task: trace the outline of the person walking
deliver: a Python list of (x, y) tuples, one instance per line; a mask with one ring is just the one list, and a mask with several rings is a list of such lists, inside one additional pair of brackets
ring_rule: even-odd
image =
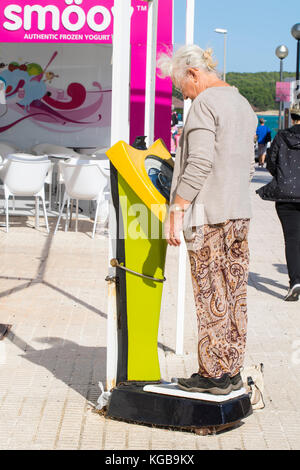
[(259, 124), (257, 127), (256, 133), (256, 137), (258, 145), (258, 149), (259, 167), (264, 167), (265, 160), (266, 156), (267, 145), (271, 140), (271, 132), (269, 128), (265, 124), (266, 121), (262, 118), (259, 119)]
[(300, 106), (295, 106), (290, 109), (293, 126), (287, 129), (279, 131), (275, 137), (267, 154), (267, 168), (273, 177), (271, 182), (256, 191), (265, 200), (276, 201), (275, 205), (278, 216), (282, 226), (284, 236), (286, 259), (290, 284), (288, 292), (284, 299), (286, 301), (298, 301), (300, 293)]
[(171, 123), (171, 127), (173, 127), (177, 125), (179, 120), (178, 119), (178, 115), (174, 107), (175, 106), (172, 106), (172, 110)]
[(175, 139), (176, 151), (179, 146), (180, 139), (182, 134), (183, 129), (183, 125), (179, 124), (178, 124), (177, 128), (177, 132), (175, 136)]
[(189, 222), (190, 228), (186, 227), (185, 234), (191, 267), (192, 278), (198, 325), (198, 370), (189, 378), (178, 378), (178, 387), (193, 392), (205, 392), (224, 395), (243, 386), (240, 371), (244, 360), (247, 330), (247, 285), (249, 265), (248, 233), (251, 211), (249, 188), (254, 169), (254, 150), (253, 141), (257, 125), (257, 118), (248, 102), (235, 87), (230, 86), (221, 79), (216, 71), (211, 49), (204, 50), (194, 44), (179, 49), (172, 58), (163, 53), (158, 62), (161, 76), (172, 78), (174, 85), (182, 91), (184, 99), (190, 98), (192, 103), (177, 150), (172, 185), (169, 215), (165, 225), (165, 234), (168, 244), (177, 248), (180, 244), (180, 232), (184, 227), (186, 217), (190, 214)]
[(178, 130), (176, 125), (172, 127), (171, 128), (171, 141), (170, 152), (172, 157), (175, 158), (176, 150), (176, 137)]

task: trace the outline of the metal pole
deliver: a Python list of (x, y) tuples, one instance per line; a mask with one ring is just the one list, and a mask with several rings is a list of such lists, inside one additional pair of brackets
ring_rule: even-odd
[(112, 80), (112, 110), (111, 133), (111, 146), (120, 140), (129, 141), (129, 122), (130, 84), (130, 45), (131, 15), (131, 0), (115, 0), (114, 9), (114, 23), (113, 46), (113, 56), (112, 63), (113, 67)]
[[(113, 67), (112, 80), (112, 108), (111, 131), (111, 146), (121, 140), (129, 142), (129, 111), (130, 89), (130, 52), (131, 8), (131, 0), (115, 0), (114, 5), (114, 23), (113, 46), (113, 56), (112, 63)], [(112, 201), (110, 201), (109, 242), (108, 309), (107, 314), (107, 359), (106, 382), (106, 390), (110, 391), (116, 385), (117, 363), (117, 310), (116, 299), (115, 268), (111, 267), (109, 260), (116, 257), (116, 215), (114, 212)]]
[[(186, 264), (187, 252), (184, 238), (181, 232), (181, 244), (179, 248), (178, 278), (177, 307), (176, 343), (176, 355), (183, 355), (184, 343), (184, 328), (185, 308), (186, 286)], [(186, 7), (186, 44), (193, 44), (194, 42), (195, 7), (195, 0), (187, 0)], [(191, 105), (191, 100), (185, 100), (184, 107), (184, 120), (185, 122)]]
[(297, 51), (296, 70), (296, 85), (293, 99), (294, 99), (295, 102), (298, 102), (299, 92), (300, 87), (299, 78), (299, 74), (300, 50), (300, 39), (297, 39)]
[(145, 109), (145, 126), (144, 130), (148, 148), (154, 141), (155, 117), (155, 100), (156, 78), (156, 68), (157, 46), (157, 33), (158, 11), (158, 0), (152, 0), (148, 2), (148, 19), (147, 42), (147, 54), (146, 77), (146, 86)]
[(227, 53), (226, 49), (227, 43), (226, 45), (227, 41), (227, 33), (224, 33), (224, 62), (223, 75), (223, 79), (226, 83), (226, 51)]
[[(279, 83), (283, 83), (283, 60), (288, 54), (288, 49), (285, 45), (281, 44), (283, 45), (278, 46), (275, 51), (276, 56), (280, 59), (280, 72)], [(279, 109), (278, 124), (278, 128), (279, 130), (284, 128), (283, 118), (284, 102), (280, 97), (279, 102)]]
[[(195, 0), (186, 0), (186, 37), (185, 41), (186, 45), (192, 45), (194, 42), (194, 35), (195, 13)], [(191, 105), (191, 101), (192, 100), (188, 99), (184, 101), (184, 121), (185, 121)]]
[(186, 44), (193, 44), (194, 42), (194, 35), (195, 15), (195, 0), (187, 0), (186, 9)]
[(176, 355), (183, 355), (184, 351), (184, 331), (185, 309), (186, 285), (186, 272), (187, 252), (184, 237), (182, 231), (180, 235), (181, 243), (179, 249), (178, 272), (178, 280), (177, 303), (177, 314), (176, 337)]
[(299, 80), (299, 73), (300, 49), (300, 39), (297, 39), (297, 53), (296, 72), (296, 86), (293, 100), (298, 103), (300, 95), (299, 94), (300, 85)]
[[(279, 108), (279, 130), (283, 128), (282, 123), (282, 117), (283, 103), (280, 99)], [(283, 80), (283, 59), (280, 59), (280, 82), (284, 81)]]
[(300, 41), (298, 38), (297, 43), (297, 57), (296, 72), (296, 76), (297, 88), (299, 88), (299, 63), (300, 47)]

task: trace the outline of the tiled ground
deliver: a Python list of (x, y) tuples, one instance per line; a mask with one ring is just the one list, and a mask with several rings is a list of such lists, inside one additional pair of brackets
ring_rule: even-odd
[[(240, 449), (300, 449), (300, 335), (300, 303), (284, 303), (282, 299), (287, 287), (287, 279), (281, 230), (272, 203), (262, 202), (253, 191), (268, 178), (266, 171), (258, 170), (252, 184), (254, 213), (251, 231), (251, 270), (249, 292), (249, 337), (246, 363), (250, 364), (263, 362), (265, 366), (265, 409), (254, 413), (238, 428), (216, 436), (202, 437), (190, 433), (140, 426), (108, 420), (92, 411), (99, 394), (98, 381), (105, 382), (107, 297), (105, 280), (108, 260), (107, 239), (100, 235), (91, 240), (92, 223), (81, 220), (78, 233), (59, 231), (55, 237), (46, 235), (42, 223), (39, 230), (32, 229), (35, 220), (25, 217), (11, 218), (11, 231), (7, 234), (0, 226), (0, 322), (13, 324), (11, 333), (0, 344), (0, 449)], [(187, 282), (185, 344), (185, 354), (181, 358), (175, 355), (175, 326), (177, 286), (177, 249), (169, 249), (166, 276), (168, 280), (165, 287), (159, 338), (159, 354), (163, 379), (195, 372), (196, 362), (196, 333), (193, 300), (189, 275)], [(0, 214), (0, 223), (5, 221)], [(54, 220), (50, 220), (53, 229)]]

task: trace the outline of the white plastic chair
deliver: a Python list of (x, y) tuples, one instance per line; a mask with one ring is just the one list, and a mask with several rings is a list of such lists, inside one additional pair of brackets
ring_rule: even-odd
[(93, 162), (97, 162), (101, 161), (106, 162), (106, 166), (109, 168), (110, 162), (109, 164), (109, 160), (105, 153), (94, 153), (92, 154), (83, 154), (73, 155), (67, 160), (70, 161), (74, 161), (78, 160), (81, 161), (83, 160)]
[[(66, 161), (67, 163), (76, 164), (82, 164), (84, 163), (95, 164), (99, 167), (102, 174), (106, 179), (107, 182), (104, 190), (102, 199), (100, 203), (99, 209), (99, 213), (102, 219), (104, 226), (107, 222), (108, 224), (109, 212), (110, 188), (110, 162), (108, 158), (105, 154), (87, 155), (82, 154), (78, 157), (72, 157)], [(90, 211), (91, 214), (91, 208)]]
[(0, 181), (1, 179), (2, 171), (4, 167), (4, 161), (1, 155), (0, 156)]
[(6, 141), (1, 139), (0, 141), (0, 145), (3, 144), (7, 144), (5, 145), (11, 146), (17, 150), (19, 148), (16, 144), (9, 141)]
[(0, 180), (2, 179), (1, 175), (2, 173), (4, 161), (1, 155), (0, 156)]
[(18, 151), (18, 147), (13, 144), (6, 142), (0, 141), (0, 155), (1, 155), (3, 159), (8, 155), (17, 151)]
[(109, 150), (110, 146), (105, 146), (107, 147), (98, 147), (98, 148), (94, 150), (93, 154), (106, 154), (107, 150)]
[(30, 196), (35, 197), (36, 203), (36, 218), (38, 215), (38, 198), (40, 197), (42, 201), (45, 221), (48, 234), (49, 230), (45, 201), (44, 181), (51, 165), (50, 161), (46, 159), (42, 160), (27, 160), (11, 156), (7, 160), (4, 165), (4, 174), (3, 178), (4, 186), (5, 208), (6, 216), (6, 233), (9, 229), (9, 211), (8, 202), (10, 196)]
[[(7, 157), (8, 159), (21, 160), (31, 160), (29, 161), (35, 160), (33, 161), (41, 160), (45, 161), (45, 160), (49, 161), (47, 155), (30, 154), (18, 152), (15, 153), (10, 153)], [(44, 183), (49, 185), (49, 210), (51, 210), (52, 196), (52, 185), (53, 173), (54, 165), (52, 162), (48, 172)], [(0, 171), (0, 178), (1, 176), (1, 169)]]
[[(52, 191), (53, 175), (55, 164), (56, 163), (51, 162), (51, 165), (46, 177), (45, 181), (46, 182), (44, 183), (49, 185), (49, 202), (48, 200), (49, 206), (49, 210), (51, 210), (52, 202)], [(30, 157), (33, 159), (39, 159), (44, 158), (48, 159), (48, 155), (43, 153), (44, 152), (36, 152), (36, 155), (31, 155)], [(42, 153), (42, 155), (39, 154)]]
[[(43, 154), (49, 156), (49, 157), (57, 155), (61, 155), (73, 157), (80, 156), (77, 152), (67, 147), (61, 146), (54, 144), (45, 143), (41, 143), (32, 147), (32, 152), (38, 154), (36, 155)], [(57, 173), (55, 173), (56, 183), (57, 188), (56, 197), (56, 202), (58, 206), (60, 212), (61, 206), (62, 187), (64, 184), (63, 177), (57, 166)], [(51, 200), (49, 196), (49, 205), (51, 209)], [(53, 171), (56, 166), (56, 163), (53, 163)], [(51, 175), (51, 183), (52, 181), (52, 173)], [(49, 184), (48, 180), (45, 182)]]
[(68, 231), (69, 208), (71, 200), (76, 200), (76, 232), (78, 229), (78, 200), (96, 201), (96, 210), (92, 236), (94, 239), (97, 222), (99, 207), (102, 201), (104, 192), (107, 185), (107, 178), (103, 173), (97, 164), (84, 161), (80, 161), (76, 161), (62, 162), (58, 163), (65, 182), (66, 190), (64, 196), (63, 202), (58, 219), (54, 234), (57, 232), (63, 212), (64, 207), (67, 203), (67, 211), (66, 216), (65, 231)]
[[(14, 145), (7, 142), (0, 141), (0, 155), (2, 162), (2, 164), (7, 156), (8, 155), (17, 151), (17, 147), (14, 146)], [(2, 179), (1, 172), (0, 173), (0, 179)]]
[(49, 157), (52, 153), (53, 155), (60, 154), (74, 156), (78, 155), (79, 154), (72, 149), (62, 146), (55, 145), (55, 144), (42, 143), (36, 145), (32, 147), (32, 152), (38, 154), (42, 154), (49, 155)]
[(80, 154), (91, 156), (101, 153), (101, 154), (105, 154), (107, 150), (109, 150), (110, 147), (108, 146), (104, 147), (103, 145), (102, 147), (88, 148), (76, 148), (76, 152), (77, 152)]
[(1, 180), (3, 168), (4, 168), (4, 161), (1, 155), (0, 156), (0, 180)]

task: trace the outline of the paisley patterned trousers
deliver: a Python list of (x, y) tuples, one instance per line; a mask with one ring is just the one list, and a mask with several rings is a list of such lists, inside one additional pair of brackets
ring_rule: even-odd
[(249, 219), (239, 219), (237, 220), (230, 220), (222, 224), (204, 226), (204, 238), (201, 250), (189, 251), (198, 326), (198, 346), (199, 372), (202, 376), (220, 378), (225, 372), (232, 376), (238, 373), (243, 364), (246, 344), (247, 324), (247, 287), (249, 267), (249, 254), (248, 243)]

